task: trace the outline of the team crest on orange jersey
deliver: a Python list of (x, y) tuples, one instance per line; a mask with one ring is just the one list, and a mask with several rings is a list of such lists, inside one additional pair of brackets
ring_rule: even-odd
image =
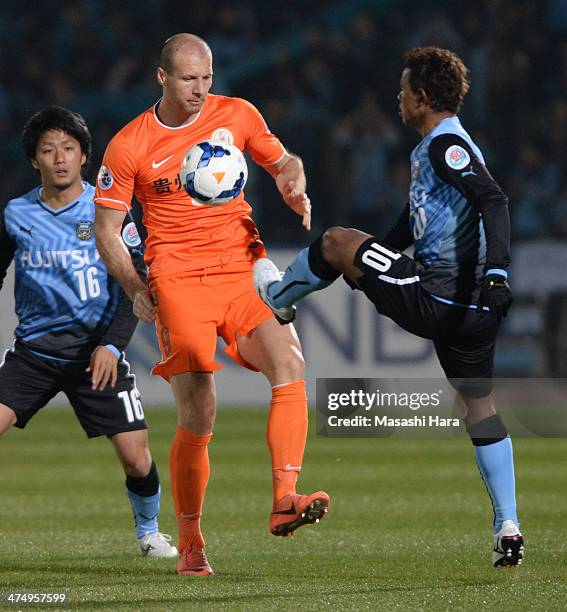
[(211, 134), (211, 139), (215, 140), (219, 140), (228, 144), (234, 144), (234, 138), (232, 132), (226, 128), (218, 128)]
[(114, 180), (111, 171), (104, 164), (100, 168), (97, 178), (97, 182), (100, 189), (104, 190), (108, 190), (113, 186)]

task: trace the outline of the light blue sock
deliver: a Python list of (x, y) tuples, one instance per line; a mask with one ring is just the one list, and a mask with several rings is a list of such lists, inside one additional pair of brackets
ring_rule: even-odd
[(309, 264), (309, 248), (304, 248), (297, 256), (287, 268), (281, 281), (272, 283), (267, 289), (267, 293), (273, 306), (280, 308), (290, 307), (302, 298), (315, 291), (328, 287), (333, 281), (324, 280), (315, 275), (311, 270)]
[(514, 466), (512, 442), (509, 436), (495, 443), (481, 446), (474, 446), (474, 451), (479, 468), (492, 501), (494, 512), (494, 521), (493, 525), (494, 533), (499, 531), (504, 520), (512, 520), (518, 525), (518, 520), (516, 507)]
[(149, 533), (156, 533), (158, 530), (158, 517), (160, 510), (160, 506), (161, 488), (158, 488), (158, 492), (151, 496), (142, 496), (132, 492), (126, 487), (126, 493), (130, 501), (134, 515), (137, 540)]

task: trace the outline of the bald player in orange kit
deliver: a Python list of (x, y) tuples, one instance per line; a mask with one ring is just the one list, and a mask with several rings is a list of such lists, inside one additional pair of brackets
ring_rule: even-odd
[[(221, 368), (214, 360), (217, 335), (226, 341), (226, 352), (240, 365), (265, 374), (273, 389), (267, 428), (267, 440), (272, 460), (273, 508), (270, 518), (270, 532), (286, 537), (303, 524), (319, 522), (329, 507), (329, 496), (322, 491), (309, 495), (297, 495), (295, 487), (302, 462), (307, 432), (307, 402), (301, 346), (292, 325), (281, 325), (257, 295), (253, 287), (252, 268), (255, 260), (266, 254), (243, 193), (223, 206), (202, 206), (192, 200), (178, 180), (181, 160), (191, 146), (206, 139), (221, 139), (249, 152), (254, 160), (271, 174), (286, 204), (301, 217), (305, 229), (310, 229), (311, 208), (301, 159), (287, 152), (253, 105), (243, 99), (209, 94), (212, 81), (212, 54), (206, 42), (192, 34), (178, 34), (168, 39), (162, 49), (157, 78), (163, 90), (163, 98), (120, 130), (107, 147), (97, 181), (95, 230), (97, 247), (110, 272), (134, 302), (134, 313), (143, 321), (156, 324), (162, 359), (152, 371), (170, 382), (178, 411), (178, 425), (170, 452), (170, 474), (179, 535), (177, 572), (182, 575), (209, 575), (214, 574), (205, 554), (205, 542), (199, 525), (209, 474), (208, 448), (217, 409), (213, 372)], [(140, 279), (119, 234), (134, 194), (141, 204), (148, 235), (145, 258), (149, 268), (148, 286)]]

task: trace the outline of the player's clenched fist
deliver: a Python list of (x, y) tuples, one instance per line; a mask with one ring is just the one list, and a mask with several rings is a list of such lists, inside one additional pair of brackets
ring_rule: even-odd
[(299, 189), (296, 185), (295, 181), (289, 181), (284, 187), (282, 195), (285, 202), (292, 210), (303, 217), (302, 224), (307, 230), (310, 230), (311, 222), (311, 205), (310, 200), (304, 190)]
[(138, 291), (135, 295), (133, 303), (133, 311), (136, 317), (146, 323), (152, 323), (155, 321), (156, 313), (156, 309), (150, 290), (144, 290), (142, 291)]

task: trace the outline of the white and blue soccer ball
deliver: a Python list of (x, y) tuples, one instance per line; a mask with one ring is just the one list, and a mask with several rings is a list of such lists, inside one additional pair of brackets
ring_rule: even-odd
[(242, 191), (246, 183), (248, 174), (246, 161), (241, 151), (235, 146), (220, 140), (206, 140), (195, 145), (188, 150), (183, 159), (180, 174), (181, 183), (191, 198), (201, 204), (213, 206), (225, 204), (238, 196)]

